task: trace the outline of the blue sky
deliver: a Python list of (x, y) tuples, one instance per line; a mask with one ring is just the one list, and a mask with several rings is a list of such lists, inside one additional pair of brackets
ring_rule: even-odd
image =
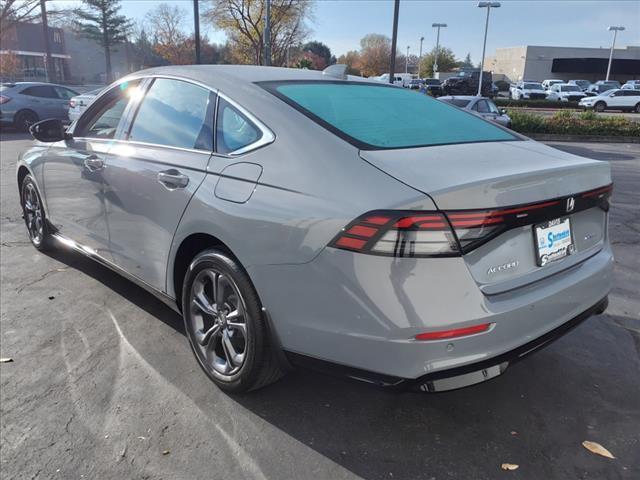
[[(499, 9), (492, 10), (486, 54), (491, 55), (496, 48), (523, 45), (552, 45), (563, 46), (610, 47), (612, 33), (607, 31), (608, 25), (624, 25), (627, 29), (618, 35), (617, 46), (640, 45), (640, 2), (636, 0), (616, 1), (551, 0), (547, 1), (505, 0)], [(441, 44), (450, 48), (461, 58), (470, 52), (475, 63), (481, 54), (486, 9), (476, 8), (477, 2), (464, 0), (446, 1), (420, 0), (401, 0), (399, 17), (398, 48), (404, 53), (409, 45), (411, 53), (419, 53), (419, 37), (425, 36), (423, 51), (429, 51), (435, 44), (435, 30), (430, 25), (435, 22), (447, 23), (449, 27), (441, 31)], [(316, 0), (314, 18), (309, 24), (313, 31), (311, 38), (325, 42), (336, 56), (359, 47), (359, 40), (368, 33), (383, 33), (391, 37), (393, 6), (392, 0)], [(137, 19), (143, 19), (147, 12), (161, 2), (156, 0), (123, 0), (122, 13)], [(224, 40), (224, 34), (204, 26), (205, 31), (211, 40), (219, 42)], [(182, 5), (191, 15), (192, 0), (166, 1), (166, 3)], [(188, 18), (184, 29), (193, 31), (192, 18)], [(73, 1), (56, 1), (52, 4), (69, 6)]]

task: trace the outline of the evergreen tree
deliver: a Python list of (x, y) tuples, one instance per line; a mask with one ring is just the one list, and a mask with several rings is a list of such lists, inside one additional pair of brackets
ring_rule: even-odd
[(81, 33), (88, 38), (93, 40), (103, 47), (105, 56), (106, 74), (107, 83), (112, 82), (111, 50), (113, 46), (123, 43), (127, 41), (127, 36), (132, 26), (131, 21), (124, 16), (119, 14), (121, 6), (119, 0), (83, 0), (83, 6), (75, 12), (77, 17), (76, 23)]

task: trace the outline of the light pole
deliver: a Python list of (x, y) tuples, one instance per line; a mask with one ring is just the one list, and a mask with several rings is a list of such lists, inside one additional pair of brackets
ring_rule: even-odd
[(392, 30), (392, 45), (390, 58), (389, 79), (389, 83), (393, 84), (394, 82), (397, 41), (398, 15), (399, 17), (399, 4), (400, 0), (395, 0), (394, 3), (393, 32)]
[(438, 79), (437, 71), (438, 73), (438, 64), (439, 44), (440, 28), (444, 28), (448, 25), (444, 23), (433, 23), (432, 26), (433, 28), (437, 28), (437, 32), (436, 47), (434, 62), (433, 67), (434, 77)]
[(419, 60), (418, 58), (418, 77), (421, 78), (421, 68), (422, 52), (424, 37), (420, 37)]
[(405, 73), (408, 73), (408, 66), (409, 52), (410, 48), (411, 47), (407, 46), (407, 51), (405, 59)]
[(201, 64), (201, 45), (200, 32), (199, 9), (199, 0), (193, 0), (194, 20), (194, 30), (195, 44), (196, 64)]
[(271, 0), (266, 0), (265, 24), (264, 33), (264, 65), (269, 66), (271, 65), (271, 13), (270, 9), (271, 5)]
[(491, 8), (498, 8), (502, 5), (498, 2), (490, 2), (482, 1), (484, 2), (479, 2), (477, 6), (480, 8), (486, 8), (487, 10), (483, 47), (479, 76), (478, 83), (479, 83), (478, 90), (478, 96), (481, 96), (482, 93), (483, 75), (484, 62), (486, 45), (487, 34), (488, 30), (489, 18)]
[(622, 26), (609, 26), (607, 30), (615, 32), (614, 33), (613, 40), (610, 52), (609, 60), (607, 69), (606, 80), (608, 82), (609, 78), (612, 62), (615, 45), (618, 31), (624, 31), (626, 27)]

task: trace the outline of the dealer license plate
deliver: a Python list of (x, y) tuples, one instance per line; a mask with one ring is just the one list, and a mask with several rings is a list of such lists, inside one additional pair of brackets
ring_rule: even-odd
[(536, 244), (537, 262), (539, 266), (543, 266), (551, 262), (557, 261), (573, 253), (574, 251), (570, 220), (569, 218), (557, 219), (541, 224), (535, 226), (534, 231)]

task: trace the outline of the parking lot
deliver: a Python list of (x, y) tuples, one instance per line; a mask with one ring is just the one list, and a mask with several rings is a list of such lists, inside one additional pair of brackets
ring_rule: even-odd
[[(612, 163), (615, 186), (609, 229), (616, 258), (615, 281), (608, 311), (585, 322), (564, 338), (509, 369), (495, 380), (462, 390), (438, 394), (391, 393), (362, 384), (305, 371), (294, 372), (272, 386), (245, 396), (223, 395), (198, 368), (184, 335), (181, 318), (146, 292), (108, 270), (76, 254), (61, 249), (50, 255), (39, 254), (29, 243), (21, 217), (14, 174), (17, 155), (31, 144), (27, 136), (8, 132), (1, 138), (1, 241), (0, 356), (14, 361), (0, 364), (1, 468), (3, 479), (68, 478), (223, 479), (343, 479), (495, 479), (638, 479), (640, 470), (640, 145), (554, 143), (557, 148)], [(613, 453), (615, 460), (594, 455), (580, 445), (584, 440), (599, 442)], [(502, 462), (520, 465), (516, 471), (501, 471)]]

